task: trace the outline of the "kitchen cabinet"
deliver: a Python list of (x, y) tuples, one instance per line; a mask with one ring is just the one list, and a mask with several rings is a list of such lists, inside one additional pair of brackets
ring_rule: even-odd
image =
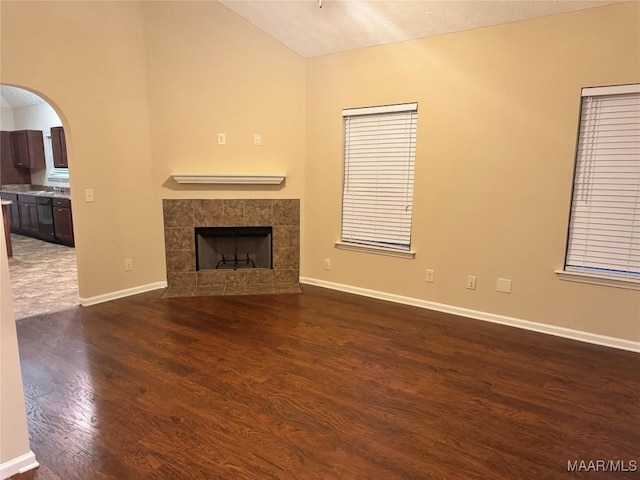
[(20, 231), (29, 235), (39, 237), (39, 226), (38, 213), (35, 196), (27, 195), (18, 195), (19, 221), (20, 227)]
[(1, 200), (7, 200), (11, 201), (9, 219), (10, 226), (10, 230), (12, 233), (16, 233), (20, 230), (20, 226), (19, 211), (17, 194), (3, 193), (0, 196)]
[(11, 145), (11, 132), (7, 131), (0, 131), (0, 185), (19, 184), (29, 184), (31, 181), (31, 177), (29, 169), (23, 166), (15, 166), (13, 156)]
[(34, 169), (45, 168), (44, 144), (43, 133), (39, 130), (19, 130), (10, 132), (10, 139), (14, 166), (23, 167)]
[(50, 196), (42, 192), (37, 194), (23, 193), (11, 193), (3, 191), (0, 196), (4, 200), (9, 200), (13, 202), (10, 206), (9, 212), (10, 232), (15, 233), (69, 246), (74, 247), (74, 234), (70, 199), (54, 194)]
[(62, 243), (69, 246), (74, 246), (74, 239), (72, 218), (71, 209), (71, 202), (69, 199), (55, 198), (53, 200), (53, 217), (55, 238), (58, 243)]
[(53, 154), (53, 161), (54, 167), (59, 168), (68, 168), (67, 158), (66, 139), (63, 127), (53, 127), (50, 129)]

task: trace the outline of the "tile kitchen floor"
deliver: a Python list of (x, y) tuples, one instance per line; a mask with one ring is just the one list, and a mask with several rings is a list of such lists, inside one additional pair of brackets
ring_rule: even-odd
[(12, 234), (13, 258), (9, 259), (9, 267), (12, 290), (12, 295), (16, 319), (23, 318), (73, 307), (77, 306), (78, 292), (76, 258), (74, 248), (50, 243), (19, 235)]

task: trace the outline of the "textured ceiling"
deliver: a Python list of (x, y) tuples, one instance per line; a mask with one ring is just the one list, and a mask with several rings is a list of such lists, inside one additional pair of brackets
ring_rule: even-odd
[(0, 106), (3, 108), (14, 108), (27, 106), (45, 103), (45, 101), (40, 97), (26, 90), (20, 88), (2, 85), (0, 87)]
[(302, 56), (310, 57), (352, 49), (478, 28), (608, 4), (617, 1), (577, 0), (510, 0), (504, 1), (470, 0), (323, 0), (321, 9), (318, 0), (218, 0), (223, 4)]

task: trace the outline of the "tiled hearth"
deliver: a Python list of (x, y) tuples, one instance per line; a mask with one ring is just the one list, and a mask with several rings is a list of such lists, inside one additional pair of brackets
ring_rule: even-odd
[[(300, 223), (300, 201), (295, 199), (163, 199), (166, 263), (168, 288), (163, 297), (283, 293), (299, 293)], [(224, 226), (273, 226), (273, 269), (204, 270), (196, 272), (195, 257), (195, 227), (219, 227)]]

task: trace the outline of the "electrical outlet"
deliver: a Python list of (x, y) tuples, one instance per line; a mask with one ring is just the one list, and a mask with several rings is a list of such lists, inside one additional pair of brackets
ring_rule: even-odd
[(434, 281), (434, 270), (432, 269), (426, 269), (425, 277), (425, 281), (431, 283), (435, 282)]
[(226, 145), (226, 134), (224, 133), (218, 133), (217, 135), (218, 141), (218, 145)]
[(329, 259), (324, 259), (324, 269), (326, 270), (330, 270), (331, 268), (331, 260)]
[(476, 276), (470, 275), (468, 275), (467, 280), (467, 289), (474, 290), (476, 289), (476, 283), (477, 279)]
[(132, 271), (133, 269), (133, 260), (131, 259), (125, 259), (125, 271)]
[(260, 146), (262, 143), (261, 138), (261, 134), (258, 133), (253, 135), (253, 145), (256, 146)]

